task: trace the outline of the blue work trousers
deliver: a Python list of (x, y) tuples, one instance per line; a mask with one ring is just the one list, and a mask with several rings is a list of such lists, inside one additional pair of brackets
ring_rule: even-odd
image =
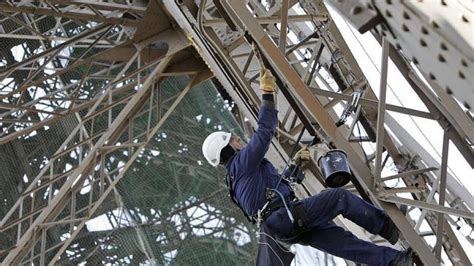
[[(290, 220), (284, 207), (274, 211), (265, 221), (270, 231), (279, 239), (290, 243), (296, 243), (308, 245), (333, 255), (356, 262), (371, 265), (388, 265), (396, 256), (399, 251), (385, 246), (378, 246), (372, 243), (359, 239), (351, 233), (336, 225), (331, 221), (339, 214), (355, 223), (374, 235), (380, 232), (387, 217), (384, 212), (344, 189), (338, 188), (323, 191), (314, 196), (301, 200), (305, 213), (303, 219), (306, 228), (303, 232), (295, 227)], [(290, 205), (294, 206), (295, 202)]]

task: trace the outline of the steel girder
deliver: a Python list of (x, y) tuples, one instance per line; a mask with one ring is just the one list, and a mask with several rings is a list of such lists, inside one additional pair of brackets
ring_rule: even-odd
[[(17, 243), (9, 250), (3, 264), (16, 264), (40, 257), (40, 264), (53, 263), (57, 260), (112, 190), (150, 139), (154, 135), (184, 96), (195, 84), (210, 76), (200, 63), (186, 60), (188, 54), (183, 52), (189, 46), (184, 36), (168, 30), (139, 42), (128, 41), (123, 31), (118, 31), (112, 20), (92, 28), (84, 27), (84, 31), (53, 47), (44, 46), (41, 41), (53, 38), (49, 32), (36, 31), (44, 52), (26, 56), (21, 62), (2, 70), (2, 77), (26, 75), (26, 81), (1, 96), (3, 100), (18, 97), (15, 105), (1, 106), (10, 111), (3, 112), (1, 122), (14, 126), (26, 124), (22, 131), (3, 131), (2, 143), (7, 142), (47, 125), (67, 115), (75, 113), (78, 125), (20, 197), (1, 222), (0, 230), (16, 235)], [(156, 98), (161, 78), (175, 75), (184, 75), (193, 77), (189, 83), (164, 114), (159, 111), (161, 103)], [(12, 5), (4, 11), (21, 11), (30, 24), (22, 27), (33, 31), (37, 22), (48, 17), (33, 18), (33, 14), (43, 15), (40, 8), (17, 7)], [(48, 230), (56, 226), (69, 226), (71, 231), (68, 240), (57, 243), (46, 243)], [(29, 89), (35, 85), (52, 79), (56, 82), (43, 98), (23, 97), (28, 93), (37, 94)], [(118, 151), (127, 152), (127, 163), (111, 169), (103, 164)], [(77, 163), (65, 172), (58, 172), (57, 162), (74, 154)], [(86, 67), (82, 79), (77, 81), (63, 80), (64, 74)], [(43, 72), (47, 63), (60, 61), (66, 57), (68, 66), (59, 65), (44, 77)], [(89, 204), (78, 206), (79, 190), (89, 187)], [(86, 90), (85, 83), (100, 79), (102, 88), (94, 94)], [(62, 52), (76, 45), (84, 45), (82, 54), (67, 57)], [(133, 127), (138, 119), (145, 119), (148, 126), (139, 133)], [(78, 19), (101, 21), (87, 16), (63, 16)], [(51, 111), (35, 108), (40, 102), (49, 107)], [(6, 38), (24, 38), (13, 31)], [(31, 119), (37, 113), (45, 113), (49, 116), (37, 117), (37, 122)], [(50, 13), (44, 15), (54, 15), (61, 10), (49, 9)], [(8, 16), (10, 20), (19, 23), (14, 14)], [(54, 256), (48, 255), (51, 261), (46, 260), (47, 252), (55, 252)], [(124, 10), (142, 12), (131, 7)], [(191, 67), (177, 62), (191, 63)], [(56, 23), (61, 28), (67, 25)], [(34, 251), (38, 245), (40, 252)], [(93, 9), (94, 3), (87, 7)], [(149, 48), (155, 44), (158, 48)], [(38, 85), (34, 90), (41, 90)], [(66, 107), (63, 102), (69, 102)]]
[[(472, 213), (469, 208), (459, 211), (434, 205), (426, 205), (424, 201), (430, 193), (436, 192), (437, 180), (430, 179), (424, 180), (417, 180), (417, 186), (421, 185), (426, 192), (412, 186), (416, 185), (411, 176), (416, 175), (415, 171), (428, 172), (435, 170), (433, 167), (422, 170), (416, 170), (417, 166), (406, 167), (410, 158), (403, 154), (399, 146), (383, 128), (383, 120), (379, 121), (377, 128), (377, 111), (372, 107), (379, 105), (380, 111), (391, 110), (406, 114), (432, 119), (439, 119), (436, 110), (429, 108), (430, 112), (422, 112), (402, 107), (387, 105), (377, 99), (370, 88), (366, 89), (366, 98), (362, 99), (363, 113), (378, 131), (377, 137), (383, 135), (383, 141), (378, 141), (378, 148), (375, 155), (376, 161), (373, 172), (362, 163), (368, 158), (361, 157), (360, 148), (347, 142), (349, 133), (345, 128), (337, 129), (331, 125), (335, 115), (325, 117), (324, 113), (332, 114), (330, 108), (335, 105), (321, 96), (314, 102), (316, 95), (349, 100), (346, 95), (311, 87), (311, 93), (304, 90), (305, 85), (298, 81), (300, 77), (294, 74), (285, 62), (289, 62), (303, 76), (305, 72), (297, 62), (292, 63), (291, 46), (286, 53), (287, 59), (280, 58), (279, 54), (274, 50), (272, 41), (261, 31), (255, 18), (247, 15), (247, 9), (235, 2), (230, 1), (222, 4), (226, 9), (221, 14), (226, 14), (227, 29), (217, 28), (207, 24), (206, 20), (220, 19), (199, 14), (196, 21), (189, 21), (193, 26), (184, 29), (192, 34), (199, 49), (208, 62), (214, 61), (216, 57), (227, 62), (223, 63), (210, 64), (215, 73), (223, 84), (234, 88), (237, 92), (229, 92), (244, 112), (251, 116), (255, 117), (254, 104), (249, 104), (249, 100), (241, 95), (253, 94), (253, 90), (240, 92), (235, 86), (249, 82), (253, 85), (256, 75), (247, 72), (257, 67), (252, 64), (253, 56), (252, 52), (242, 39), (243, 32), (250, 34), (256, 42), (260, 44), (268, 54), (267, 58), (276, 72), (296, 96), (298, 101), (306, 106), (313, 113), (312, 122), (319, 122), (317, 126), (318, 133), (323, 135), (337, 147), (342, 147), (355, 150), (351, 157), (357, 162), (351, 161), (353, 167), (359, 171), (359, 180), (364, 186), (365, 190), (377, 204), (384, 207), (395, 221), (401, 228), (408, 241), (418, 252), (424, 262), (431, 263), (437, 263), (435, 257), (430, 251), (423, 238), (416, 235), (412, 228), (411, 220), (399, 215), (394, 206), (383, 202), (388, 200), (387, 194), (397, 195), (397, 193), (412, 192), (413, 199), (420, 200), (419, 204), (415, 201), (410, 201), (411, 205), (453, 214), (460, 215), (472, 220)], [(326, 46), (336, 51), (340, 48), (344, 53), (345, 58), (337, 63), (338, 70), (348, 87), (354, 83), (349, 80), (351, 72), (356, 74), (354, 80), (364, 79), (363, 75), (334, 23), (328, 26), (330, 34), (326, 31), (323, 35)], [(285, 100), (279, 97), (279, 108), (286, 115), (281, 119), (282, 123), (279, 131), (286, 139), (282, 141), (283, 137), (280, 137), (280, 143), (295, 140), (298, 131), (292, 128), (302, 128), (301, 120), (297, 118)], [(468, 261), (466, 254), (450, 227), (445, 233), (445, 249), (451, 261)], [(398, 176), (382, 179), (379, 174), (377, 179), (369, 178), (380, 173), (382, 148), (387, 150), (392, 159), (400, 169), (406, 168)], [(386, 181), (393, 178), (401, 178), (407, 183), (407, 188), (384, 190), (382, 181)], [(258, 3), (250, 2), (247, 7), (262, 20), (265, 15), (274, 16), (270, 13), (259, 13), (263, 9)], [(186, 13), (186, 8), (173, 9), (170, 3), (168, 7), (174, 16), (178, 12), (184, 13), (188, 20), (193, 17), (190, 12)], [(269, 25), (266, 29), (269, 36), (275, 39), (282, 35)], [(320, 15), (327, 11), (322, 3), (312, 9)], [(224, 52), (208, 53), (207, 47), (221, 48)], [(437, 219), (427, 219), (435, 233)], [(318, 107), (318, 101), (327, 102), (325, 108)], [(389, 54), (388, 45), (386, 44), (385, 61)], [(290, 116), (296, 117), (293, 121), (287, 124)], [(206, 10), (211, 9), (212, 4), (207, 3)], [(232, 38), (220, 33), (227, 31)], [(310, 84), (315, 87), (315, 82), (309, 79)], [(293, 29), (299, 27), (294, 25), (288, 25)], [(236, 44), (229, 43), (229, 38), (233, 40)], [(228, 71), (221, 76), (219, 71)], [(306, 74), (312, 70), (307, 66)], [(177, 16), (178, 23), (182, 17)], [(282, 44), (282, 40), (274, 42)], [(408, 156), (416, 156), (413, 152)], [(434, 187), (430, 192), (429, 187)], [(196, 28), (201, 29), (197, 33)], [(300, 126), (296, 126), (299, 120)], [(320, 175), (316, 170), (316, 176)]]
[[(400, 50), (420, 68), (426, 78), (460, 102), (466, 108), (472, 111), (474, 100), (473, 88), (474, 83), (472, 75), (465, 73), (472, 73), (474, 60), (472, 53), (474, 42), (472, 35), (472, 7), (468, 1), (457, 1), (451, 2), (445, 1), (431, 2), (377, 1), (359, 0), (350, 4), (331, 0), (330, 3), (348, 18), (353, 25), (360, 31), (366, 31), (377, 26), (377, 33), (386, 37), (395, 47)], [(385, 23), (380, 24), (381, 20), (370, 25), (362, 22), (369, 18), (373, 19), (383, 17)], [(472, 144), (472, 132), (470, 132), (470, 139)]]
[[(209, 0), (206, 6), (187, 8), (180, 0), (176, 3), (164, 1), (171, 15), (186, 32), (192, 36), (193, 44), (238, 105), (242, 126), (251, 135), (249, 124), (256, 126), (258, 68), (252, 52), (245, 39), (244, 30), (259, 44), (280, 81), (289, 88), (289, 94), (278, 97), (280, 116), (279, 137), (274, 140), (270, 155), (276, 163), (285, 164), (280, 155), (288, 156), (299, 132), (304, 127), (323, 137), (326, 146), (346, 148), (351, 151), (351, 163), (363, 188), (355, 184), (362, 196), (369, 195), (372, 201), (386, 209), (425, 263), (431, 264), (440, 261), (428, 250), (423, 238), (424, 232), (412, 232), (413, 222), (400, 214), (393, 205), (384, 202), (406, 203), (425, 209), (416, 224), (426, 219), (439, 240), (444, 237), (443, 247), (452, 262), (470, 263), (451, 228), (452, 220), (446, 215), (437, 217), (426, 209), (470, 217), (472, 207), (472, 197), (451, 176), (433, 172), (435, 166), (445, 171), (445, 164), (437, 165), (409, 135), (387, 113), (384, 120), (401, 144), (397, 143), (377, 122), (377, 106), (381, 109), (431, 119), (440, 120), (440, 112), (461, 136), (470, 136), (468, 119), (459, 107), (435, 81), (428, 80), (443, 102), (437, 105), (435, 96), (427, 99), (438, 108), (438, 112), (428, 105), (429, 113), (393, 105), (382, 104), (368, 86), (360, 69), (334, 23), (330, 21), (325, 5), (320, 1), (302, 4), (307, 14), (297, 14), (292, 10), (281, 10), (279, 3), (266, 8), (257, 1), (248, 1), (248, 6), (258, 18), (253, 18), (238, 0), (223, 4), (227, 18), (210, 16), (213, 5)], [(158, 17), (144, 7), (102, 2), (78, 1), (47, 1), (36, 4), (35, 8), (13, 4), (3, 4), (2, 11), (9, 13), (2, 20), (13, 22), (28, 33), (13, 29), (0, 34), (2, 38), (34, 40), (47, 49), (35, 57), (26, 57), (23, 61), (1, 73), (3, 78), (12, 74), (28, 78), (21, 86), (9, 92), (8, 97), (17, 97), (16, 105), (5, 105), (0, 108), (9, 111), (1, 114), (2, 122), (25, 127), (21, 132), (11, 131), (4, 132), (0, 140), (4, 143), (40, 128), (68, 114), (94, 107), (96, 115), (77, 117), (80, 124), (52, 159), (56, 160), (72, 151), (82, 154), (76, 167), (87, 168), (83, 161), (92, 162), (101, 156), (91, 159), (90, 150), (124, 150), (137, 151), (146, 140), (143, 134), (135, 137), (142, 139), (135, 144), (121, 144), (113, 148), (111, 143), (101, 145), (102, 136), (110, 136), (110, 141), (120, 137), (107, 129), (102, 132), (91, 132), (87, 124), (103, 115), (110, 125), (119, 119), (109, 111), (116, 106), (127, 106), (134, 97), (130, 92), (135, 85), (143, 83), (166, 53), (166, 40), (152, 49), (145, 43), (154, 43), (148, 28), (134, 29), (138, 19), (147, 18), (147, 22), (154, 22)], [(59, 185), (64, 205), (74, 206), (74, 194), (66, 194), (85, 186), (86, 175), (79, 176), (77, 168), (62, 174), (56, 172), (49, 164), (22, 196), (9, 215), (2, 220), (1, 230), (14, 230), (21, 246), (13, 250), (9, 259), (22, 260), (21, 255), (32, 250), (25, 241), (25, 233), (43, 241), (47, 227), (63, 224), (70, 225), (72, 236), (64, 243), (60, 243), (51, 249), (58, 255), (63, 252), (88, 217), (85, 208), (65, 215), (56, 208), (57, 219), (43, 212), (54, 207), (65, 208), (58, 200), (39, 209), (24, 206), (37, 203), (28, 196), (29, 192), (36, 193)], [(338, 116), (332, 109), (336, 104), (350, 101), (349, 93), (364, 86), (365, 92), (351, 126), (336, 128), (332, 125)], [(80, 36), (54, 35), (56, 29), (68, 33), (57, 20), (46, 33), (35, 26), (40, 20), (52, 15), (66, 19), (66, 25), (86, 20), (102, 23), (85, 26)], [(377, 131), (378, 145), (374, 156), (366, 156), (357, 139), (351, 138), (358, 119), (370, 122), (363, 125), (365, 130)], [(56, 72), (49, 75), (54, 82), (61, 82), (62, 87), (54, 86), (40, 100), (23, 97), (28, 86), (50, 82), (37, 70), (49, 68)], [(310, 168), (311, 176), (300, 190), (300, 194), (313, 194), (321, 191), (324, 180), (314, 163)], [(98, 79), (109, 82), (105, 88), (117, 87), (109, 94), (109, 100), (100, 97), (102, 92), (90, 96), (82, 91), (83, 83)], [(382, 145), (400, 170), (399, 176), (381, 177), (380, 174)], [(94, 183), (101, 193), (114, 191), (114, 180), (107, 181), (107, 176), (124, 176), (118, 167)], [(435, 205), (433, 197), (441, 189), (446, 181), (446, 199), (451, 206), (456, 202), (460, 211)], [(68, 45), (84, 48), (83, 54), (70, 56), (67, 68), (63, 71), (57, 62), (66, 57), (64, 53)], [(386, 191), (379, 182), (395, 178), (402, 178), (408, 187)], [(80, 81), (63, 80), (61, 75), (77, 68), (87, 68)], [(328, 90), (331, 86), (322, 76), (321, 68), (330, 73), (344, 93)], [(285, 31), (278, 30), (286, 23), (293, 32), (303, 33), (299, 43), (294, 43)], [(179, 74), (195, 75), (198, 69), (184, 70), (174, 73), (160, 73), (161, 77)], [(74, 175), (79, 178), (71, 190), (65, 187), (67, 177)], [(120, 69), (141, 64), (140, 70), (127, 71), (128, 75), (120, 76)], [(411, 191), (414, 201), (406, 201), (396, 196), (402, 192)], [(423, 152), (423, 165), (408, 164), (414, 157)], [(287, 97), (291, 97), (303, 107), (297, 114)], [(361, 237), (378, 241), (356, 228), (346, 225)], [(53, 47), (47, 47), (47, 40), (54, 38), (65, 42)], [(303, 21), (317, 26), (316, 34), (304, 36), (310, 29)], [(141, 111), (130, 108), (126, 113), (144, 113), (152, 108), (148, 106)], [(101, 198), (96, 194), (88, 207), (94, 208)], [(24, 230), (37, 222), (41, 231)], [(50, 189), (48, 202), (60, 198)], [(116, 132), (126, 132), (126, 126), (115, 124)], [(52, 109), (39, 108), (38, 104), (46, 101)], [(361, 19), (361, 25), (373, 25), (374, 21)], [(174, 33), (169, 32), (159, 38), (169, 40)], [(285, 1), (284, 6), (293, 7), (297, 1)], [(302, 59), (304, 49), (310, 52), (308, 59)], [(157, 90), (153, 80), (147, 91)], [(259, 24), (264, 25), (268, 35), (262, 34)], [(15, 17), (17, 15), (28, 16), (26, 22)], [(310, 140), (310, 135), (306, 132), (302, 140)], [(326, 83), (326, 89), (320, 88), (318, 82)], [(406, 72), (416, 81), (415, 72)], [(459, 197), (465, 199), (466, 204), (457, 202)], [(364, 16), (372, 16), (374, 12), (366, 12)], [(120, 89), (118, 83), (129, 84)], [(441, 220), (445, 226), (436, 227)], [(405, 145), (410, 152), (405, 154)], [(46, 66), (53, 61), (53, 67)], [(93, 175), (96, 169), (89, 169)], [(348, 189), (355, 190), (351, 184)]]
[[(165, 56), (148, 64), (140, 65), (140, 48), (128, 63), (127, 67), (138, 62), (138, 71), (133, 71), (131, 78), (144, 85), (128, 89), (131, 94), (115, 99), (113, 90), (121, 90), (113, 80), (83, 118), (78, 116), (79, 124), (67, 140), (35, 179), (17, 203), (2, 221), (2, 230), (18, 229), (18, 241), (14, 249), (10, 251), (3, 263), (19, 263), (30, 249), (35, 246), (36, 242), (52, 224), (58, 223), (71, 225), (71, 237), (66, 240), (49, 263), (53, 264), (58, 259), (87, 221), (100, 206), (102, 202), (112, 190), (150, 139), (157, 131), (179, 102), (201, 76), (197, 75), (201, 70), (194, 71), (196, 77), (176, 99), (171, 108), (159, 118), (151, 114), (156, 113), (156, 106), (153, 102), (153, 95), (159, 88), (159, 81), (175, 54), (188, 46), (176, 34), (174, 38), (170, 36), (166, 39), (171, 48)], [(98, 186), (100, 193), (91, 197), (89, 205), (77, 210), (74, 204), (78, 191), (83, 188), (86, 178), (91, 186)], [(74, 151), (79, 151), (78, 160), (79, 164), (66, 173), (54, 173), (54, 162)], [(129, 158), (126, 164), (119, 166), (115, 169), (108, 169), (102, 164), (106, 157), (119, 150), (129, 151)], [(25, 211), (27, 204), (35, 204), (35, 200), (28, 200), (49, 187), (51, 192), (47, 201), (41, 206), (31, 207), (30, 211)], [(109, 118), (107, 129), (99, 132), (90, 129), (87, 124), (105, 116)], [(148, 120), (148, 127), (142, 132), (130, 132), (128, 127), (132, 127), (135, 119), (143, 119), (144, 115)], [(25, 232), (21, 230), (25, 218), (30, 221)], [(123, 107), (118, 115), (112, 113), (112, 107)], [(118, 80), (129, 68), (125, 67), (117, 76)], [(52, 195), (52, 186), (59, 187), (57, 194)], [(70, 208), (70, 213), (65, 213), (65, 207)], [(119, 143), (129, 139), (124, 144)], [(140, 102), (146, 104), (136, 105)], [(163, 35), (160, 40), (165, 39)]]
[[(194, 27), (197, 23), (187, 6), (182, 6), (171, 3), (166, 3), (165, 5), (172, 16), (189, 36), (192, 36), (193, 44), (207, 63), (226, 90), (231, 95), (232, 100), (236, 102), (239, 109), (237, 116), (240, 120), (242, 128), (247, 129), (249, 125), (256, 126), (258, 100), (256, 96), (254, 85), (255, 71), (258, 71), (258, 66), (254, 63), (249, 62), (254, 59), (250, 49), (242, 55), (237, 52), (235, 55), (226, 54), (227, 56), (220, 58), (215, 54), (220, 48), (207, 49), (208, 42), (199, 31), (195, 31)], [(285, 163), (285, 159), (294, 147), (294, 141), (301, 130), (302, 123), (295, 114), (294, 110), (286, 103), (286, 99), (279, 96), (279, 108), (286, 111), (281, 125), (278, 129), (281, 136), (274, 140), (269, 152), (267, 155), (277, 166), (282, 167)], [(319, 184), (324, 181), (319, 171), (315, 165), (311, 165), (311, 172), (307, 174), (311, 177), (304, 187), (297, 188), (300, 195), (304, 196), (317, 193), (325, 188)], [(364, 239), (370, 240), (370, 237), (357, 227), (341, 219), (337, 219), (337, 223), (347, 228)], [(214, 45), (219, 45), (219, 40), (217, 35), (212, 38)], [(245, 57), (245, 60), (239, 62), (238, 58)], [(234, 66), (234, 68), (226, 68), (229, 66)], [(309, 44), (303, 43), (302, 47)], [(250, 136), (251, 132), (245, 131)], [(242, 86), (247, 89), (242, 90)], [(316, 178), (320, 180), (315, 182)], [(225, 59), (225, 63), (221, 61)]]
[[(298, 75), (295, 71), (288, 63), (286, 58), (279, 53), (270, 38), (264, 32), (262, 28), (252, 27), (253, 18), (243, 5), (237, 2), (228, 1), (229, 7), (228, 12), (232, 12), (240, 21), (249, 32), (267, 57), (269, 61), (276, 70), (279, 76), (287, 81), (287, 86), (297, 94), (329, 138), (340, 148), (347, 152), (352, 168), (359, 180), (364, 185), (364, 189), (371, 194), (373, 200), (375, 200), (374, 191), (376, 187), (376, 180), (371, 178), (372, 174), (371, 171), (360, 158), (359, 155), (345, 138), (341, 131), (337, 130), (332, 118), (327, 113), (319, 102), (317, 102), (306, 84), (303, 83)], [(390, 216), (408, 239), (411, 244), (423, 259), (425, 263), (432, 264), (437, 264), (434, 256), (430, 256), (430, 251), (419, 238), (409, 237), (416, 235), (407, 220), (401, 214), (394, 205), (378, 202), (378, 205), (382, 207)]]

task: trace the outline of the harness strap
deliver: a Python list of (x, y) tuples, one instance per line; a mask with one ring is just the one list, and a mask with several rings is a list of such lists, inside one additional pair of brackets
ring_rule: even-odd
[(229, 193), (230, 197), (234, 204), (238, 206), (243, 213), (247, 220), (253, 224), (254, 224), (257, 222), (255, 218), (247, 215), (243, 208), (238, 201), (235, 195), (233, 188), (231, 177), (230, 175), (226, 174), (226, 184), (229, 190)]
[(234, 192), (232, 180), (232, 176), (226, 173), (226, 184), (229, 190), (229, 195), (233, 203), (239, 207), (242, 212), (249, 222), (253, 224), (258, 224), (262, 221), (266, 219), (273, 211), (281, 207), (285, 207), (292, 222), (296, 222), (297, 220), (293, 218), (294, 215), (288, 207), (289, 204), (295, 197), (294, 191), (292, 190), (290, 186), (285, 179), (280, 179), (287, 184), (290, 189), (290, 194), (286, 196), (281, 195), (276, 189), (271, 189), (267, 188), (266, 194), (267, 200), (261, 209), (259, 209), (256, 215), (252, 216), (247, 215), (243, 208), (236, 197)]
[[(263, 220), (264, 220), (274, 212), (272, 211), (275, 211), (282, 207), (285, 207), (285, 205), (281, 199), (280, 197), (276, 197), (272, 199), (271, 199), (266, 208), (262, 209), (262, 216)], [(293, 195), (288, 195), (285, 199), (287, 205), (290, 205), (290, 202), (294, 199)]]

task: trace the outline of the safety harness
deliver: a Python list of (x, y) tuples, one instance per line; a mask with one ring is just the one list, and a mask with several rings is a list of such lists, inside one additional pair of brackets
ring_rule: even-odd
[[(292, 169), (289, 161), (288, 161), (285, 168), (290, 167), (291, 174), (287, 177), (281, 174), (278, 182), (275, 188), (266, 188), (266, 202), (261, 209), (258, 210), (256, 215), (251, 216), (246, 213), (236, 197), (233, 186), (233, 177), (226, 173), (226, 184), (229, 190), (229, 195), (233, 203), (238, 206), (248, 220), (250, 222), (259, 226), (261, 222), (267, 218), (274, 211), (284, 206), (289, 217), (289, 218), (298, 231), (306, 230), (305, 214), (305, 210), (301, 201), (291, 204), (289, 203), (296, 199), (294, 191), (291, 183), (301, 183), (305, 177), (296, 172), (297, 168), (294, 164)], [(290, 190), (290, 197), (284, 197), (277, 189), (281, 183), (285, 183)], [(299, 136), (291, 154), (295, 152), (297, 145), (300, 141), (305, 129), (304, 127), (299, 135)], [(308, 147), (321, 141), (316, 135)], [(289, 205), (293, 207), (290, 211)], [(296, 178), (292, 177), (296, 173)], [(291, 178), (295, 179), (291, 180)]]
[(248, 221), (253, 223), (254, 224), (256, 223), (256, 219), (255, 221), (253, 216), (251, 216), (247, 215), (243, 208), (238, 201), (235, 195), (235, 194), (232, 183), (232, 177), (228, 174), (226, 174), (226, 179), (225, 179), (227, 187), (228, 187), (229, 191), (229, 195), (233, 203), (238, 206), (248, 220)]
[[(247, 214), (242, 207), (239, 202), (235, 195), (233, 184), (233, 178), (230, 174), (226, 174), (226, 184), (229, 190), (229, 195), (233, 203), (238, 206), (250, 223), (260, 226), (261, 222), (265, 220), (272, 213), (281, 207), (285, 207), (289, 217), (293, 224), (298, 228), (304, 228), (305, 224), (304, 219), (305, 213), (303, 205), (299, 202), (290, 205), (296, 198), (293, 190), (288, 180), (282, 176), (280, 180), (284, 183), (287, 184), (290, 190), (290, 195), (284, 196), (277, 189), (266, 188), (266, 196), (267, 200), (263, 207), (256, 212), (258, 213), (252, 216)], [(291, 205), (293, 208), (289, 209)], [(275, 193), (277, 194), (275, 197)]]

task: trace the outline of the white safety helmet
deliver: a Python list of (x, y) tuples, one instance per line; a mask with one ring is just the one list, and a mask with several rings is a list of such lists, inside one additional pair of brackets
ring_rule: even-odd
[(210, 164), (215, 167), (219, 165), (220, 161), (220, 155), (223, 148), (227, 146), (230, 141), (232, 134), (228, 132), (220, 131), (210, 133), (204, 141), (202, 147), (202, 151), (204, 156), (209, 163)]

